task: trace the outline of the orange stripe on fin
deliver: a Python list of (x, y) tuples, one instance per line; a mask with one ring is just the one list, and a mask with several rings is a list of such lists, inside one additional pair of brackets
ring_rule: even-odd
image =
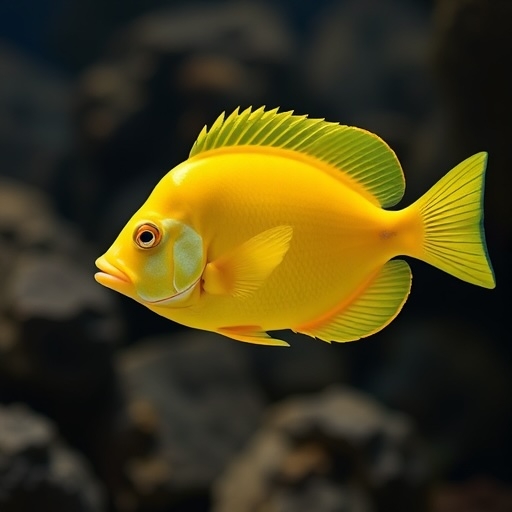
[(344, 302), (334, 310), (316, 320), (293, 329), (295, 331), (326, 341), (345, 342), (352, 341), (369, 336), (379, 331), (389, 324), (399, 313), (409, 294), (411, 285), (411, 272), (408, 264), (402, 260), (392, 260), (385, 264), (381, 270), (370, 278), (349, 300)]

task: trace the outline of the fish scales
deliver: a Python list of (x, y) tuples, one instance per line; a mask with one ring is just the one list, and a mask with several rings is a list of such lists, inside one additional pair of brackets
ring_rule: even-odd
[(212, 127), (201, 132), (188, 160), (175, 167), (162, 178), (141, 208), (130, 219), (108, 251), (97, 260), (97, 281), (134, 299), (159, 314), (186, 326), (217, 332), (240, 341), (283, 346), (287, 343), (270, 337), (266, 331), (289, 329), (327, 341), (352, 341), (378, 332), (394, 319), (407, 299), (411, 284), (410, 265), (395, 257), (419, 258), (465, 281), (492, 289), (496, 285), (486, 248), (482, 222), (483, 184), (487, 154), (478, 153), (457, 166), (411, 206), (390, 212), (382, 207), (395, 204), (404, 193), (404, 177), (395, 153), (377, 136), (360, 129), (261, 108), (219, 117)]

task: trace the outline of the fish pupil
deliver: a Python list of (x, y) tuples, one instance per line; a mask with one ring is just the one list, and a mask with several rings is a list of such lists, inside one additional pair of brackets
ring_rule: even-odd
[(145, 245), (150, 244), (152, 243), (155, 237), (155, 235), (150, 231), (144, 231), (140, 233), (139, 238), (140, 242)]

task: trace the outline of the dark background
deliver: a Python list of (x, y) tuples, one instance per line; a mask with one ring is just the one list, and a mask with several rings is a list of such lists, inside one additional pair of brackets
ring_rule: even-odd
[[(0, 402), (0, 511), (49, 510), (173, 511), (182, 510), (218, 511), (273, 510), (425, 510), (443, 512), (512, 510), (511, 379), (510, 308), (512, 216), (511, 206), (512, 132), (512, 4), (506, 0), (363, 0), (178, 2), (169, 0), (19, 0), (0, 2)], [(487, 242), (498, 285), (492, 292), (462, 282), (414, 260), (412, 293), (401, 315), (383, 332), (356, 344), (332, 345), (289, 335), (292, 347), (288, 350), (250, 346), (176, 326), (93, 282), (94, 263), (164, 173), (185, 158), (201, 127), (238, 106), (274, 106), (365, 128), (382, 136), (397, 153), (405, 170), (407, 189), (402, 206), (409, 204), (459, 161), (478, 151), (489, 151), (485, 204)], [(331, 465), (310, 465), (312, 452), (297, 448), (290, 462), (276, 453), (269, 455), (274, 473), (260, 477), (247, 446), (257, 433), (273, 428), (271, 412), (293, 402), (305, 424), (302, 437), (283, 429), (292, 446), (320, 446)], [(400, 450), (387, 437), (387, 412), (368, 428), (372, 431), (362, 449), (356, 430), (343, 425), (334, 434), (328, 425), (354, 416), (352, 409), (338, 410), (322, 398), (327, 389), (360, 390), (357, 399), (404, 415), (412, 433)], [(251, 504), (229, 506), (226, 496), (260, 478), (262, 495)], [(415, 473), (411, 465), (394, 466), (387, 459), (387, 483), (372, 479), (381, 463), (369, 452), (412, 461), (424, 469)], [(235, 457), (246, 457), (250, 469), (246, 481), (231, 467)], [(329, 502), (325, 481), (346, 492)], [(314, 414), (297, 397), (305, 396), (321, 405)], [(302, 468), (297, 482), (283, 468)], [(313, 503), (302, 498), (306, 488)]]

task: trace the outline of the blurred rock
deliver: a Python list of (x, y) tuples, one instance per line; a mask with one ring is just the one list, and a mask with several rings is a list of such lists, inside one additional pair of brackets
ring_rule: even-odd
[(232, 462), (224, 474), (217, 480), (214, 490), (214, 512), (247, 512), (265, 510), (280, 512), (323, 511), (372, 512), (425, 510), (426, 487), (428, 482), (428, 467), (422, 447), (407, 417), (384, 408), (368, 396), (348, 388), (334, 387), (321, 393), (287, 400), (272, 410), (263, 426), (254, 437), (246, 450)]
[(0, 186), (0, 258), (2, 286), (0, 296), (0, 380), (3, 384), (0, 394), (4, 399), (21, 399), (20, 395), (13, 398), (10, 393), (26, 392), (41, 395), (48, 393), (54, 399), (85, 397), (93, 393), (110, 377), (112, 345), (120, 336), (120, 324), (110, 294), (95, 284), (90, 271), (91, 251), (71, 228), (56, 218), (44, 197), (32, 189), (11, 182), (1, 181)]
[(66, 78), (39, 61), (35, 61), (1, 41), (0, 46), (0, 175), (7, 176), (28, 182), (34, 185), (47, 187), (52, 178), (56, 164), (70, 148), (70, 118), (72, 89)]
[(290, 395), (320, 391), (330, 384), (347, 382), (353, 375), (355, 367), (354, 361), (350, 359), (348, 345), (344, 344), (331, 344), (286, 330), (272, 333), (276, 338), (285, 340), (291, 344), (290, 349), (279, 349), (258, 345), (244, 344), (236, 347), (246, 354), (251, 370), (267, 397), (273, 401), (280, 400)]
[(0, 511), (5, 512), (32, 512), (36, 510), (40, 512), (101, 512), (106, 510), (103, 491), (83, 457), (68, 448), (59, 438), (54, 425), (47, 419), (32, 412), (26, 407), (19, 405), (13, 405), (9, 407), (0, 406)]
[(53, 419), (66, 439), (86, 453), (97, 466), (107, 466), (105, 459), (113, 456), (108, 449), (108, 440), (119, 434), (124, 426), (116, 425), (117, 415), (122, 414), (123, 403), (117, 390), (113, 364), (113, 351), (121, 336), (122, 328), (113, 293), (94, 283), (92, 266), (93, 252), (74, 229), (57, 218), (43, 195), (21, 184), (2, 180), (0, 184), (0, 401), (6, 403), (22, 401)]
[(188, 510), (193, 500), (207, 499), (211, 483), (254, 432), (260, 420), (264, 404), (260, 391), (251, 380), (246, 362), (233, 343), (219, 336), (192, 330), (179, 336), (151, 339), (124, 350), (118, 360), (120, 376), (128, 402), (131, 417), (139, 432), (138, 440), (126, 452), (131, 455), (125, 463), (126, 487), (117, 490), (116, 501), (120, 510), (146, 511), (158, 507), (163, 510)]
[(57, 217), (50, 197), (43, 192), (18, 180), (0, 178), (0, 264), (4, 265), (0, 270), (1, 278), (6, 278), (12, 273), (10, 268), (15, 266), (17, 257), (21, 254), (44, 254), (57, 253), (82, 265), (90, 265), (95, 253), (84, 241), (80, 233), (75, 226)]
[(427, 114), (433, 103), (432, 86), (428, 69), (429, 11), (422, 3), (403, 0), (346, 0), (342, 2), (332, 2), (323, 9), (315, 20), (311, 43), (307, 49), (302, 67), (304, 74), (303, 79), (310, 95), (321, 98), (326, 112), (325, 116), (345, 124), (353, 124), (377, 133), (395, 150), (402, 161), (406, 161), (416, 131)]
[(432, 501), (430, 512), (466, 512), (470, 511), (487, 512), (512, 512), (512, 488), (492, 479), (479, 477), (462, 483), (455, 483), (442, 485), (434, 491)]
[(479, 475), (497, 475), (504, 479), (510, 479), (510, 460), (511, 446), (509, 433), (512, 427), (512, 397), (508, 390), (512, 389), (512, 381), (509, 362), (493, 344), (491, 336), (472, 325), (465, 319), (450, 318), (421, 320), (410, 318), (396, 332), (394, 340), (390, 340), (379, 368), (366, 383), (366, 388), (389, 406), (404, 411), (412, 417), (423, 435), (430, 442), (432, 462), (436, 465), (436, 472), (446, 478), (467, 478)]

